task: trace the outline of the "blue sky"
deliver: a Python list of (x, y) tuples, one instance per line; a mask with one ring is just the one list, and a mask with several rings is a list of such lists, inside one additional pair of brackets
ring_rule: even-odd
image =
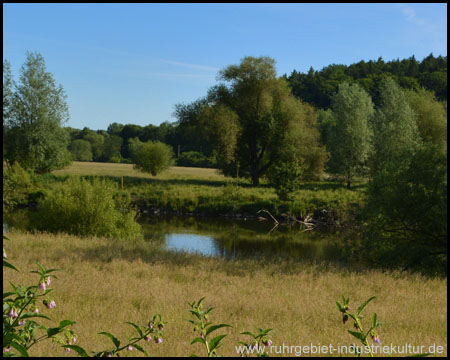
[(447, 4), (193, 4), (115, 4), (3, 4), (3, 58), (10, 60), (15, 80), (25, 59), (26, 50), (37, 51), (44, 56), (47, 68), (66, 91), (71, 118), (66, 125), (78, 128), (105, 129), (113, 122), (147, 125), (176, 120), (172, 115), (175, 103), (188, 103), (205, 95), (209, 87), (217, 83), (216, 77), (219, 70), (231, 64), (238, 64), (244, 56), (271, 56), (276, 60), (278, 74), (290, 73), (294, 70), (305, 72), (312, 66), (317, 70), (331, 64), (349, 64), (363, 60), (376, 60), (381, 55), (385, 61), (413, 56), (420, 60), (431, 53), (447, 56)]

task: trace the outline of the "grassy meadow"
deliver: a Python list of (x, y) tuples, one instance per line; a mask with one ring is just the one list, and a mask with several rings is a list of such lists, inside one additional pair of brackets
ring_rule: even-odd
[[(124, 179), (124, 189), (130, 193), (140, 207), (144, 209), (157, 209), (171, 212), (194, 213), (206, 215), (229, 215), (243, 214), (247, 216), (257, 216), (257, 212), (262, 209), (268, 210), (275, 215), (280, 215), (287, 210), (279, 201), (274, 189), (263, 179), (259, 187), (255, 187), (246, 179), (238, 179), (226, 178), (214, 169), (179, 167), (172, 167), (155, 177), (133, 169), (133, 165), (127, 164), (84, 162), (73, 162), (73, 164), (63, 169), (51, 172), (55, 177), (62, 178), (73, 175), (88, 176), (101, 176), (115, 181), (120, 185), (122, 175)], [(364, 202), (364, 195), (365, 181), (359, 181), (354, 183), (351, 189), (347, 189), (344, 183), (333, 181), (329, 180), (304, 182), (294, 194), (294, 199), (290, 211), (298, 216), (326, 209), (336, 212), (337, 217), (347, 221), (352, 215), (352, 209)]]
[[(57, 273), (58, 279), (52, 283), (56, 308), (49, 311), (42, 306), (41, 312), (50, 316), (54, 321), (43, 320), (45, 325), (54, 325), (63, 318), (77, 321), (73, 328), (79, 336), (78, 344), (89, 350), (101, 350), (110, 347), (110, 339), (97, 333), (106, 330), (124, 340), (135, 331), (123, 322), (130, 321), (143, 325), (158, 311), (166, 322), (164, 343), (158, 345), (153, 342), (143, 345), (151, 356), (188, 356), (193, 353), (204, 355), (200, 344), (189, 345), (195, 334), (186, 319), (190, 318), (187, 302), (206, 296), (205, 305), (215, 307), (210, 318), (213, 323), (228, 323), (234, 327), (217, 332), (228, 334), (219, 353), (230, 356), (236, 355), (234, 345), (246, 336), (238, 334), (244, 331), (254, 331), (256, 327), (273, 328), (271, 338), (275, 345), (350, 345), (352, 340), (346, 329), (353, 328), (349, 321), (345, 326), (335, 304), (342, 294), (350, 297), (350, 305), (353, 309), (372, 295), (378, 296), (364, 311), (366, 322), (375, 311), (382, 324), (379, 333), (382, 344), (443, 345), (447, 355), (447, 279), (432, 279), (419, 276), (376, 271), (351, 272), (321, 264), (307, 266), (292, 262), (267, 264), (253, 260), (228, 261), (201, 257), (196, 255), (161, 251), (144, 241), (114, 241), (103, 238), (48, 234), (44, 233), (31, 234), (13, 230), (8, 235), (12, 240), (5, 243), (9, 260), (19, 268), (20, 274), (8, 269), (3, 274), (4, 290), (9, 287), (8, 281), (30, 285), (36, 281), (36, 275), (28, 272), (36, 267), (35, 260), (48, 267), (63, 269)], [(70, 356), (57, 346), (48, 341), (37, 345), (29, 351), (33, 356)], [(123, 355), (140, 355), (137, 350)]]
[[(215, 307), (209, 319), (215, 324), (226, 323), (233, 326), (215, 333), (228, 335), (222, 342), (219, 355), (236, 356), (235, 345), (249, 338), (239, 334), (244, 331), (255, 331), (256, 327), (273, 329), (270, 335), (274, 345), (350, 345), (354, 342), (347, 330), (353, 327), (350, 321), (344, 325), (335, 304), (343, 293), (350, 298), (350, 307), (354, 310), (371, 295), (377, 297), (363, 312), (365, 325), (375, 311), (382, 325), (378, 332), (382, 345), (442, 345), (447, 353), (447, 278), (429, 278), (417, 274), (345, 268), (323, 263), (307, 264), (292, 260), (280, 261), (267, 261), (252, 259), (228, 260), (184, 253), (175, 253), (160, 249), (151, 239), (115, 240), (91, 236), (82, 237), (64, 234), (34, 233), (13, 229), (7, 234), (11, 241), (4, 242), (9, 261), (19, 269), (20, 273), (7, 269), (3, 273), (4, 291), (9, 291), (9, 281), (19, 284), (30, 285), (37, 281), (36, 275), (29, 272), (36, 269), (36, 260), (48, 268), (59, 268), (58, 279), (52, 282), (53, 294), (57, 307), (49, 311), (41, 305), (40, 311), (52, 319), (42, 321), (45, 326), (53, 326), (63, 319), (75, 320), (73, 328), (79, 336), (77, 343), (88, 350), (100, 351), (111, 347), (111, 340), (97, 333), (107, 331), (125, 341), (134, 331), (125, 321), (145, 325), (155, 313), (160, 313), (166, 323), (163, 344), (148, 343), (142, 344), (151, 356), (174, 356), (205, 355), (200, 343), (189, 345), (196, 335), (186, 319), (190, 319), (187, 303), (205, 297), (205, 306)], [(209, 202), (219, 207), (236, 185), (212, 169), (173, 167), (156, 177), (138, 172), (130, 164), (115, 164), (74, 162), (71, 166), (54, 172), (47, 185), (50, 192), (53, 181), (61, 182), (71, 175), (100, 176), (118, 181), (124, 175), (124, 188), (134, 196), (149, 201), (158, 201), (164, 209), (172, 209), (176, 201), (185, 212), (191, 198), (193, 211), (198, 211), (202, 204)], [(306, 183), (294, 194), (296, 203), (318, 208), (332, 204), (338, 209), (341, 205), (362, 202), (364, 183), (355, 184), (349, 191), (342, 183), (327, 181)], [(228, 199), (239, 201), (238, 211), (246, 208), (250, 212), (277, 202), (274, 190), (266, 184), (255, 189), (248, 181), (239, 180), (239, 195)], [(32, 356), (74, 356), (73, 352), (67, 354), (58, 346), (47, 340), (30, 349)], [(142, 355), (135, 350), (122, 355), (137, 356)]]

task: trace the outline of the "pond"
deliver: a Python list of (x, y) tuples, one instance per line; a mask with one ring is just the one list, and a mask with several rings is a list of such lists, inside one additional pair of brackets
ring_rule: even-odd
[[(290, 258), (303, 261), (324, 262), (347, 262), (343, 244), (344, 234), (339, 232), (321, 231), (317, 230), (307, 231), (299, 223), (275, 225), (271, 219), (260, 221), (252, 219), (235, 219), (214, 217), (170, 216), (141, 216), (139, 220), (144, 232), (145, 239), (162, 249), (172, 252), (182, 252), (195, 253), (210, 257), (221, 257), (229, 259), (244, 258)], [(21, 210), (5, 218), (6, 223), (18, 228), (26, 228), (27, 218), (27, 210)], [(5, 233), (5, 223), (2, 229)]]
[(160, 246), (169, 251), (181, 251), (197, 253), (207, 256), (231, 258), (294, 258), (300, 260), (323, 261), (331, 262), (343, 260), (342, 247), (342, 234), (338, 232), (327, 232), (315, 230), (307, 231), (297, 223), (290, 225), (275, 225), (272, 220), (261, 221), (255, 220), (241, 220), (222, 218), (184, 217), (175, 216), (149, 217), (141, 217), (140, 222), (143, 227), (146, 238), (152, 241), (158, 241)]

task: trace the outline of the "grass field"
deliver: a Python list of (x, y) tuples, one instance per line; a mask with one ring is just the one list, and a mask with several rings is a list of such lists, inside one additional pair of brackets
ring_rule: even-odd
[[(37, 278), (28, 271), (36, 268), (35, 260), (48, 267), (62, 269), (52, 285), (57, 306), (52, 310), (40, 309), (42, 313), (49, 315), (53, 320), (45, 325), (54, 325), (63, 318), (76, 321), (75, 330), (79, 335), (78, 344), (90, 350), (102, 350), (111, 346), (109, 339), (97, 333), (106, 330), (125, 340), (127, 335), (132, 335), (132, 329), (125, 321), (146, 324), (153, 313), (159, 312), (168, 323), (165, 328), (165, 338), (162, 344), (149, 343), (143, 345), (152, 356), (188, 356), (193, 353), (204, 355), (199, 344), (189, 345), (194, 336), (190, 323), (184, 320), (189, 318), (187, 302), (206, 296), (205, 305), (215, 307), (210, 320), (214, 323), (228, 323), (234, 327), (220, 332), (228, 334), (219, 353), (230, 356), (236, 355), (234, 345), (245, 338), (238, 333), (252, 331), (257, 327), (273, 328), (271, 339), (275, 345), (349, 345), (353, 342), (346, 330), (352, 328), (350, 322), (344, 325), (334, 302), (343, 294), (350, 297), (353, 310), (363, 301), (374, 295), (378, 297), (364, 311), (366, 322), (375, 311), (382, 324), (379, 333), (382, 345), (443, 345), (447, 355), (447, 279), (429, 279), (416, 275), (371, 271), (357, 273), (322, 265), (307, 266), (294, 263), (278, 263), (266, 264), (251, 260), (228, 261), (183, 254), (175, 254), (162, 251), (143, 241), (121, 242), (92, 237), (83, 238), (65, 235), (33, 234), (14, 231), (6, 235), (12, 239), (4, 244), (10, 261), (20, 269), (20, 274), (8, 269), (3, 273), (4, 291), (9, 288), (8, 281), (31, 285)], [(56, 345), (46, 342), (37, 345), (30, 353), (35, 356), (68, 356)], [(135, 351), (123, 355), (140, 355)]]
[[(275, 215), (279, 215), (286, 210), (281, 207), (274, 189), (263, 180), (260, 186), (254, 188), (248, 179), (236, 179), (226, 178), (214, 169), (179, 167), (172, 167), (155, 177), (135, 170), (131, 164), (98, 163), (90, 162), (74, 162), (70, 166), (52, 173), (58, 177), (75, 175), (92, 176), (101, 176), (109, 178), (120, 184), (122, 175), (124, 179), (124, 189), (130, 192), (136, 201), (142, 208), (159, 209), (171, 212), (198, 213), (210, 215), (237, 214), (244, 214), (250, 216), (257, 216), (257, 212), (262, 209), (270, 211)], [(357, 181), (349, 191), (343, 183), (331, 181), (302, 182), (300, 189), (294, 193), (294, 201), (291, 206), (293, 213), (297, 215), (311, 213), (325, 209), (332, 210), (339, 214), (341, 218), (348, 218), (352, 216), (349, 210), (353, 205), (363, 204), (365, 183)]]
[(87, 175), (110, 176), (119, 177), (124, 176), (148, 179), (168, 180), (171, 179), (194, 179), (208, 181), (216, 181), (221, 182), (226, 181), (226, 178), (215, 169), (183, 167), (171, 167), (157, 176), (155, 177), (150, 174), (141, 172), (134, 169), (132, 164), (105, 163), (93, 162), (84, 162), (74, 161), (71, 165), (63, 169), (53, 171), (53, 174), (58, 175)]

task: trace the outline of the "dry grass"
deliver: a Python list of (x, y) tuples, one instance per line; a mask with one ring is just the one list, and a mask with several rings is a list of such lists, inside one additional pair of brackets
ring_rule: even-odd
[[(119, 243), (97, 238), (81, 238), (67, 235), (29, 234), (14, 232), (8, 234), (11, 239), (5, 245), (10, 261), (20, 269), (20, 274), (7, 269), (3, 274), (4, 288), (9, 288), (7, 281), (26, 284), (34, 283), (35, 275), (28, 272), (34, 268), (36, 260), (48, 267), (62, 268), (53, 284), (57, 308), (42, 311), (54, 320), (71, 319), (78, 323), (73, 327), (79, 335), (79, 344), (87, 349), (100, 350), (110, 346), (109, 339), (97, 333), (107, 330), (123, 339), (132, 334), (132, 328), (123, 322), (128, 321), (145, 324), (154, 312), (159, 312), (168, 323), (165, 330), (165, 338), (162, 344), (144, 344), (151, 356), (187, 356), (193, 353), (205, 355), (199, 344), (189, 345), (195, 334), (185, 319), (189, 318), (187, 302), (206, 296), (205, 304), (216, 307), (211, 316), (213, 323), (228, 323), (234, 327), (217, 333), (227, 333), (219, 353), (231, 356), (236, 355), (234, 348), (242, 331), (253, 331), (255, 327), (273, 328), (272, 337), (275, 345), (295, 345), (320, 344), (351, 345), (351, 337), (346, 331), (351, 325), (343, 325), (335, 304), (342, 293), (350, 297), (353, 309), (363, 301), (374, 294), (378, 298), (366, 307), (366, 321), (375, 310), (382, 324), (379, 334), (383, 344), (443, 345), (447, 355), (447, 281), (443, 279), (427, 279), (421, 276), (373, 271), (353, 273), (337, 269), (321, 270), (320, 266), (291, 266), (288, 271), (282, 271), (283, 265), (270, 264), (266, 266), (250, 261), (227, 262), (223, 260), (203, 258), (193, 255), (175, 255), (159, 252), (148, 243)], [(47, 341), (30, 352), (35, 356), (67, 356), (61, 349)], [(135, 350), (128, 355), (138, 355)]]
[(225, 181), (226, 178), (215, 169), (183, 167), (171, 167), (155, 177), (150, 174), (138, 171), (134, 169), (132, 164), (103, 163), (97, 162), (82, 162), (74, 161), (71, 165), (63, 169), (53, 171), (53, 174), (58, 175), (87, 175), (110, 176), (126, 176), (144, 178), (165, 180), (168, 179), (189, 179), (193, 178), (203, 180), (212, 180)]

